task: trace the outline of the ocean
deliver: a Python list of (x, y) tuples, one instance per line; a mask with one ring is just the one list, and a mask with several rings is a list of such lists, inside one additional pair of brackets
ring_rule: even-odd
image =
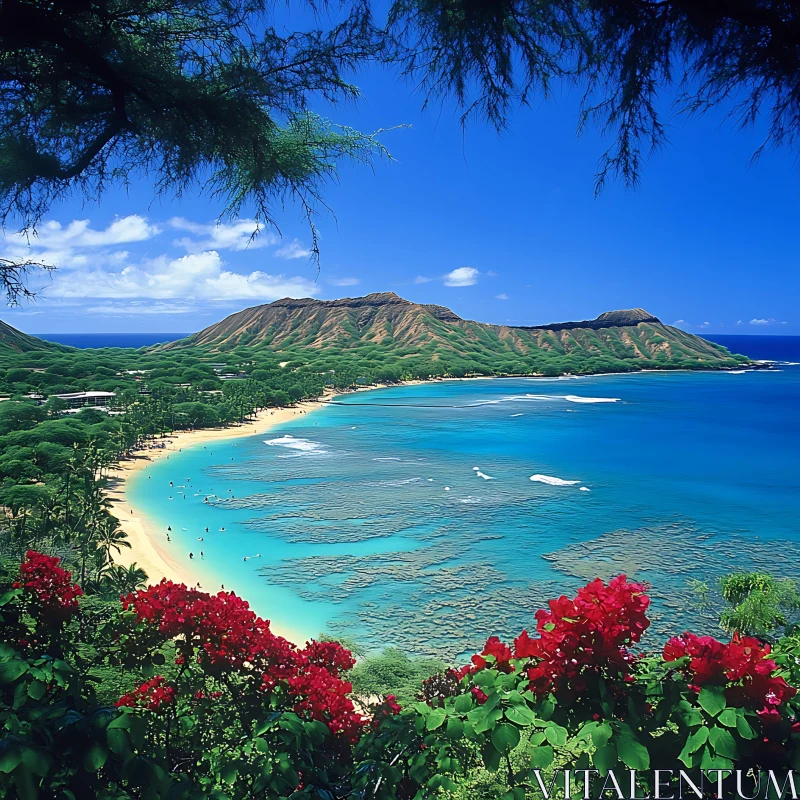
[(713, 633), (713, 610), (698, 598), (697, 581), (714, 588), (718, 577), (736, 569), (758, 569), (793, 575), (800, 555), (800, 421), (800, 337), (752, 337), (781, 339), (780, 346), (759, 356), (787, 362), (774, 369), (728, 373), (657, 372), (579, 378), (448, 381), (356, 393), (258, 436), (189, 448), (157, 462), (132, 478), (130, 500), (164, 530), (171, 525), (171, 547), (181, 559), (202, 552), (203, 588), (236, 590), (261, 614), (307, 637), (326, 632), (355, 639), (368, 649), (394, 644), (410, 652), (456, 660), (480, 647), (490, 634), (512, 637), (533, 624), (533, 613), (551, 597), (570, 592), (596, 576), (606, 579), (621, 572), (652, 584), (654, 630), (674, 633), (685, 628)]
[(39, 338), (81, 349), (110, 348), (136, 348), (147, 347), (162, 343), (174, 341), (189, 335), (189, 333), (55, 333), (53, 334), (36, 334)]

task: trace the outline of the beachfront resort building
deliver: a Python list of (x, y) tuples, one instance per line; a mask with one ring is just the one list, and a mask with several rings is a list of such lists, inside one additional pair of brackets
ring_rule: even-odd
[(65, 402), (68, 408), (74, 409), (88, 406), (97, 407), (104, 407), (109, 405), (116, 396), (116, 392), (94, 391), (78, 392), (51, 395), (51, 397), (57, 398)]

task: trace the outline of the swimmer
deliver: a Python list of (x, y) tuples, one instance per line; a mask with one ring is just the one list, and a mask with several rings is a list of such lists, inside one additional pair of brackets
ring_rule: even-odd
[(202, 551), (200, 551), (200, 555), (201, 559), (204, 559), (204, 552)]
[(172, 531), (171, 526), (168, 526), (167, 530), (170, 531)]
[(193, 559), (193, 554), (191, 551), (189, 554), (189, 559)]
[(197, 540), (200, 541), (204, 541), (203, 537), (197, 537)]

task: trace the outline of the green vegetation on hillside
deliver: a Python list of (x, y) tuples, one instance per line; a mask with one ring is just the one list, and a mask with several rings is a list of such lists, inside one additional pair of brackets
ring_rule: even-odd
[(748, 362), (747, 357), (732, 355), (726, 348), (662, 323), (641, 309), (610, 312), (592, 321), (537, 328), (508, 327), (463, 320), (447, 308), (413, 303), (388, 292), (330, 301), (286, 299), (240, 311), (186, 339), (160, 346), (157, 351), (169, 353), (200, 353), (209, 358), (223, 355), (248, 360), (269, 358), (333, 375), (337, 386), (345, 387), (355, 382), (389, 382), (414, 378), (516, 375), (588, 374), (653, 369), (726, 369)]

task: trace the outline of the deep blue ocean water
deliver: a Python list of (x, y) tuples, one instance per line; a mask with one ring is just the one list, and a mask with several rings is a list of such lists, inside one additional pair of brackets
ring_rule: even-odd
[(108, 347), (119, 348), (139, 348), (176, 340), (189, 335), (188, 333), (55, 333), (53, 334), (36, 334), (39, 338), (82, 349), (104, 348)]
[(668, 617), (670, 626), (709, 626), (712, 615), (693, 600), (692, 581), (715, 579), (737, 567), (793, 574), (800, 554), (800, 347), (782, 346), (756, 355), (791, 362), (766, 371), (644, 373), (581, 378), (450, 381), (356, 393), (262, 435), (189, 448), (136, 474), (130, 498), (164, 530), (172, 526), (171, 550), (178, 559), (203, 550), (204, 588), (234, 588), (262, 614), (306, 637), (325, 631), (349, 635), (369, 646), (396, 644), (412, 651), (453, 657), (480, 645), (492, 632), (508, 636), (531, 624), (533, 612), (551, 596), (571, 592), (588, 580), (624, 572), (653, 584), (655, 629)]

